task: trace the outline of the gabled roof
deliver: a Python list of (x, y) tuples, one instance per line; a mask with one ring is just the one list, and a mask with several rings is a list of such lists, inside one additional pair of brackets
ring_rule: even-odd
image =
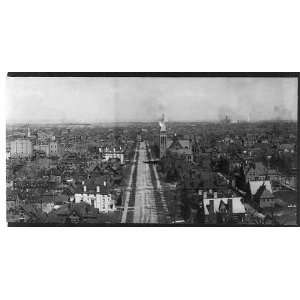
[(232, 199), (232, 213), (236, 214), (237, 213), (245, 213), (246, 211), (244, 206), (241, 200), (243, 198), (239, 197), (226, 198), (228, 197), (224, 198), (207, 198), (203, 199), (203, 201), (204, 211), (205, 215), (209, 215), (209, 212), (207, 206), (209, 207), (210, 203), (210, 200), (213, 200), (214, 204), (214, 212), (218, 214), (221, 203), (222, 202), (228, 206), (228, 199)]
[(250, 173), (248, 172), (252, 172), (254, 173), (258, 176), (262, 175), (266, 175), (268, 171), (268, 169), (260, 162), (254, 162), (256, 163), (252, 166), (249, 166), (245, 171), (246, 174)]
[(174, 140), (173, 141), (169, 147), (169, 149), (180, 149), (184, 148), (179, 141), (179, 140), (176, 139)]
[(250, 181), (249, 183), (250, 187), (251, 195), (255, 195), (260, 187), (264, 185), (265, 185), (266, 189), (270, 191), (272, 194), (272, 188), (271, 183), (268, 179), (267, 181)]
[(179, 140), (178, 140), (182, 147), (182, 148), (186, 149), (184, 148), (190, 148), (190, 141), (189, 140), (181, 139)]
[(166, 144), (166, 146), (167, 150), (171, 145), (173, 142), (173, 140), (171, 139), (167, 139)]
[(290, 150), (294, 150), (295, 148), (295, 144), (290, 144), (287, 143), (279, 145), (279, 149), (282, 150), (286, 150), (284, 149)]
[(264, 188), (260, 195), (257, 195), (261, 198), (274, 198), (274, 196), (270, 191), (265, 188)]
[(109, 190), (107, 186), (104, 186), (103, 182), (102, 180), (102, 184), (98, 184), (101, 183), (100, 181), (96, 183), (92, 180), (88, 180), (84, 185), (81, 184), (76, 187), (75, 192), (76, 193), (82, 194), (84, 190), (84, 186), (86, 186), (86, 193), (89, 194), (95, 194), (97, 190), (97, 186), (101, 187), (100, 188), (100, 194), (105, 195), (109, 194)]
[(100, 171), (101, 169), (98, 164), (97, 162), (93, 162), (89, 168), (87, 169), (88, 173), (94, 172), (96, 170)]

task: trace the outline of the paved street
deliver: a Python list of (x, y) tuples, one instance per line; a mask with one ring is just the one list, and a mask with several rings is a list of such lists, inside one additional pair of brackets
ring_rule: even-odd
[(141, 142), (138, 150), (139, 152), (139, 158), (137, 164), (137, 176), (135, 200), (134, 223), (158, 223), (157, 212), (155, 202), (155, 196), (153, 182), (152, 184), (149, 164), (143, 162), (147, 160), (147, 155), (145, 142)]
[(131, 167), (129, 181), (127, 189), (125, 191), (124, 211), (123, 211), (121, 223), (126, 223), (126, 220), (128, 211), (128, 207), (130, 198), (130, 194), (132, 189), (131, 186), (132, 188), (133, 175), (135, 167), (135, 164), (137, 156), (137, 152), (135, 152), (135, 153), (132, 165)]

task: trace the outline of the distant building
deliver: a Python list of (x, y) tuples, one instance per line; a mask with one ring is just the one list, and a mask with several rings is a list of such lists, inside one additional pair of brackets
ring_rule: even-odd
[(279, 145), (278, 149), (279, 149), (280, 152), (287, 153), (295, 153), (296, 148), (295, 144), (286, 144), (288, 143)]
[(258, 140), (258, 136), (255, 134), (249, 134), (251, 133), (247, 134), (245, 139), (244, 140), (244, 146), (246, 147), (250, 147), (256, 144)]
[(124, 151), (122, 149), (116, 150), (115, 148), (111, 149), (107, 148), (99, 148), (99, 152), (101, 153), (103, 158), (107, 161), (110, 159), (119, 159), (121, 164), (125, 163), (124, 162)]
[(227, 125), (231, 123), (232, 122), (229, 116), (227, 114), (224, 119), (221, 120), (221, 124)]
[(34, 145), (34, 150), (39, 151), (45, 152), (45, 153), (47, 157), (54, 156), (58, 156), (59, 154), (59, 150), (58, 143), (55, 141), (51, 141), (45, 144), (40, 144)]
[(47, 142), (50, 138), (51, 140), (52, 135), (44, 132), (43, 131), (39, 131), (37, 132), (38, 140), (41, 142)]
[(11, 155), (10, 149), (6, 149), (6, 159), (10, 159)]
[(31, 157), (32, 155), (32, 144), (30, 140), (26, 139), (17, 139), (13, 141), (11, 141), (10, 147), (10, 153), (11, 157), (21, 157), (19, 158)]
[(140, 133), (138, 134), (137, 135), (137, 141), (140, 142), (142, 141), (142, 134)]
[(104, 212), (107, 213), (111, 211), (115, 211), (116, 209), (115, 202), (112, 198), (111, 194), (108, 191), (105, 183), (104, 182), (104, 186), (95, 186), (97, 187), (85, 185), (83, 182), (83, 186), (78, 189), (77, 190), (74, 197), (76, 198), (74, 199), (75, 203), (77, 203), (84, 202), (89, 204), (93, 207), (99, 209), (100, 212)]

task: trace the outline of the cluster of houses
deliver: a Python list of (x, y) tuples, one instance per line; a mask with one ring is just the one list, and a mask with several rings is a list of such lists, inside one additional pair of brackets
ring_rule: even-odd
[[(262, 219), (263, 214), (267, 216), (273, 212), (275, 207), (281, 200), (276, 198), (276, 192), (284, 186), (291, 190), (296, 190), (296, 172), (292, 173), (296, 168), (296, 135), (292, 133), (294, 124), (284, 124), (279, 126), (286, 126), (288, 130), (275, 130), (276, 124), (257, 124), (253, 123), (236, 125), (224, 124), (203, 124), (201, 128), (194, 124), (185, 127), (180, 124), (172, 124), (172, 130), (168, 129), (168, 133), (163, 119), (160, 123), (160, 157), (173, 152), (184, 158), (190, 165), (184, 166), (181, 173), (186, 170), (192, 188), (199, 185), (199, 197), (206, 223), (224, 222), (233, 219), (237, 222), (244, 222), (249, 211), (250, 204), (257, 212), (257, 216)], [(215, 180), (203, 184), (203, 173), (201, 185), (197, 184), (197, 169), (213, 174), (217, 174), (224, 177), (227, 182), (227, 187), (217, 186)], [(289, 164), (285, 169), (278, 162), (281, 158), (282, 162), (286, 157)], [(224, 197), (229, 191), (236, 194)], [(290, 170), (289, 174), (284, 173), (286, 169)], [(178, 131), (180, 135), (176, 136), (174, 132)], [(173, 138), (169, 137), (173, 130)], [(213, 193), (209, 191), (216, 189)], [(181, 181), (180, 176), (177, 180)]]
[[(39, 222), (59, 222), (95, 221), (99, 222), (99, 218), (108, 222), (117, 215), (117, 205), (121, 204), (122, 191), (121, 186), (124, 175), (124, 170), (128, 155), (135, 142), (123, 136), (122, 130), (117, 142), (114, 138), (115, 131), (108, 129), (100, 129), (87, 135), (83, 128), (74, 130), (69, 128), (50, 132), (39, 130), (31, 132), (29, 128), (27, 133), (16, 137), (16, 131), (8, 137), (7, 149), (10, 153), (7, 162), (7, 221), (12, 222), (26, 221)], [(88, 145), (94, 145), (95, 151)], [(52, 132), (56, 132), (55, 137)]]

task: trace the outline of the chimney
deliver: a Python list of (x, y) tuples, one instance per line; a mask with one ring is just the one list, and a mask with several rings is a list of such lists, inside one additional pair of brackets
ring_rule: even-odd
[(214, 199), (217, 199), (218, 197), (217, 192), (214, 192)]
[(87, 188), (86, 190), (86, 185), (84, 185), (83, 189), (84, 187), (84, 192), (86, 192)]
[(232, 199), (228, 199), (228, 210), (231, 215), (233, 211), (232, 208)]
[(97, 193), (100, 193), (100, 186), (95, 187), (97, 188)]
[(203, 198), (206, 199), (207, 198), (207, 194), (206, 190), (203, 194)]

